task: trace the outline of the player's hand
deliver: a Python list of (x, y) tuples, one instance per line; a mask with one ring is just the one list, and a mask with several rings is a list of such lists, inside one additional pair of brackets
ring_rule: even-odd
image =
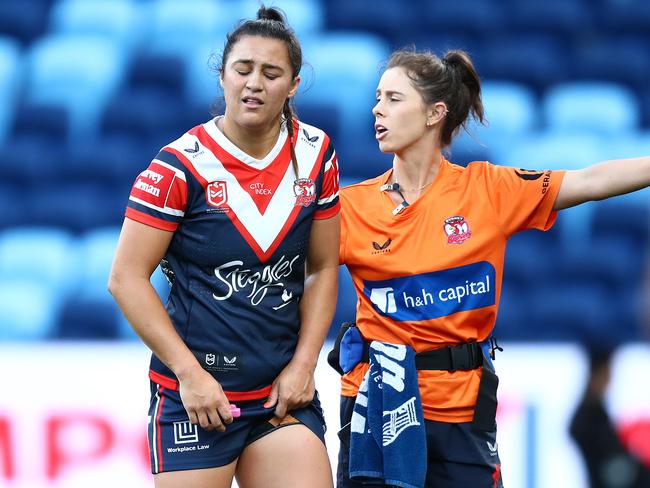
[(308, 405), (312, 400), (315, 393), (314, 368), (302, 363), (291, 361), (282, 371), (272, 384), (272, 388), (267, 401), (264, 405), (265, 409), (275, 406), (275, 415), (279, 418), (283, 418), (288, 412)]
[(182, 401), (191, 423), (200, 425), (204, 430), (212, 430), (225, 431), (225, 425), (230, 424), (233, 420), (228, 399), (225, 395), (221, 386), (211, 375), (199, 366), (182, 379), (179, 378), (179, 391)]

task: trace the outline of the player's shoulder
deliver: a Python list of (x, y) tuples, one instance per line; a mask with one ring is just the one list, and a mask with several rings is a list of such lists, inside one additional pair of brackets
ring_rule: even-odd
[(200, 124), (191, 128), (174, 140), (164, 146), (161, 150), (164, 150), (188, 157), (199, 153), (202, 148), (198, 135), (205, 124)]
[(330, 144), (330, 139), (327, 133), (322, 129), (313, 125), (308, 124), (301, 120), (295, 119), (297, 127), (297, 131), (296, 135), (298, 143), (306, 144), (312, 146), (324, 144)]

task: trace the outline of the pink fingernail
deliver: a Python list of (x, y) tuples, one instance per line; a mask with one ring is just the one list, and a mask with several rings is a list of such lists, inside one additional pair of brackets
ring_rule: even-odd
[(239, 408), (234, 404), (230, 404), (230, 410), (233, 417), (236, 418), (241, 416), (241, 409)]

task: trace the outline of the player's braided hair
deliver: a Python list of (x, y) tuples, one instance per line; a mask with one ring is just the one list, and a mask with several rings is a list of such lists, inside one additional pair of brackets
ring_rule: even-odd
[[(258, 36), (281, 40), (286, 44), (293, 78), (299, 75), (302, 65), (302, 50), (294, 31), (288, 25), (285, 17), (281, 11), (275, 7), (266, 8), (263, 4), (257, 12), (257, 19), (244, 21), (228, 35), (223, 52), (219, 70), (222, 74), (228, 57), (234, 45), (244, 36)], [(282, 113), (284, 121), (289, 137), (289, 141), (292, 165), (297, 178), (298, 176), (298, 165), (294, 147), (294, 124), (295, 110), (292, 105), (291, 98), (286, 98)]]
[(417, 52), (413, 50), (401, 50), (394, 53), (388, 61), (387, 68), (400, 67), (405, 69), (414, 86), (418, 91), (427, 105), (442, 101), (446, 104), (448, 112), (443, 122), (440, 139), (442, 147), (448, 147), (461, 128), (466, 129), (470, 116), (480, 123), (484, 123), (484, 112), (481, 96), (480, 79), (468, 54), (460, 50), (452, 50), (447, 52), (442, 59), (429, 52)]

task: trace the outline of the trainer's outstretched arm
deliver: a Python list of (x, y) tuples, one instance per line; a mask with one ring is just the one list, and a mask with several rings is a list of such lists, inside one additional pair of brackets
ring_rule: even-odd
[(565, 209), (588, 201), (605, 199), (614, 196), (629, 193), (650, 186), (650, 156), (638, 158), (605, 161), (580, 170), (573, 170), (567, 171), (554, 205), (555, 210)]

